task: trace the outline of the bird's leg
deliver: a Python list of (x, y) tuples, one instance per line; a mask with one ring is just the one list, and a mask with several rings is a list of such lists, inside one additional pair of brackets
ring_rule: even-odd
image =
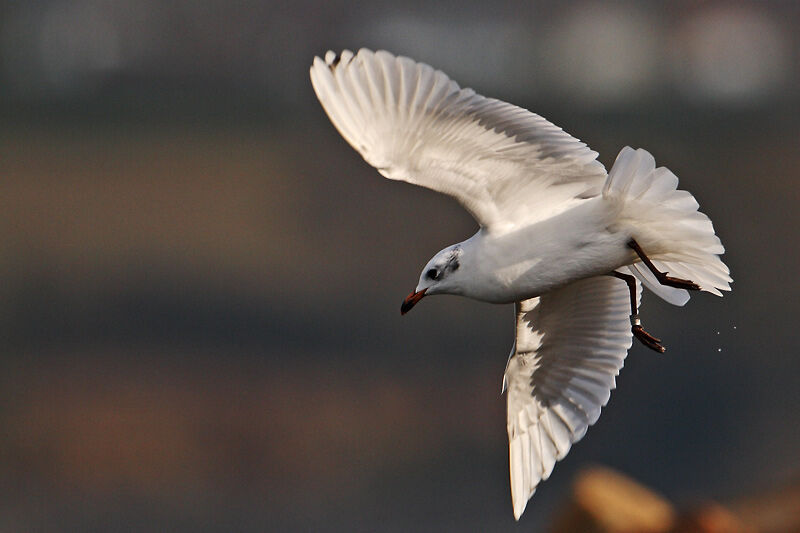
[(694, 290), (701, 290), (700, 286), (691, 281), (673, 277), (666, 275), (669, 273), (659, 271), (647, 256), (637, 242), (633, 238), (628, 242), (628, 246), (633, 249), (661, 284), (681, 289)]
[(634, 276), (613, 271), (609, 275), (613, 276), (626, 282), (629, 288), (630, 296), (631, 313), (630, 318), (633, 335), (649, 348), (660, 353), (664, 353), (667, 348), (660, 344), (661, 341), (644, 330), (642, 326), (638, 311), (636, 292), (636, 281)]

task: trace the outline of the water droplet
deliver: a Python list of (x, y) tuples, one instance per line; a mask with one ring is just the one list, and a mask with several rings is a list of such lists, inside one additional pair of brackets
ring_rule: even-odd
[(716, 334), (719, 335), (720, 335), (720, 331), (717, 331)]
[(734, 331), (736, 328), (737, 330), (737, 326), (733, 326)]
[(722, 348), (718, 348), (717, 351), (720, 352), (722, 351)]

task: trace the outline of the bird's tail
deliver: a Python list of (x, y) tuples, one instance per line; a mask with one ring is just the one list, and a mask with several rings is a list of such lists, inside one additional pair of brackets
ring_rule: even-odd
[[(603, 193), (604, 198), (616, 203), (619, 209), (618, 225), (630, 233), (658, 269), (675, 277), (693, 281), (704, 290), (721, 296), (721, 290), (730, 290), (731, 279), (728, 268), (718, 256), (725, 252), (722, 243), (716, 235), (711, 220), (698, 210), (699, 204), (689, 192), (677, 189), (678, 178), (665, 167), (656, 168), (653, 156), (645, 150), (625, 147), (620, 152), (608, 176)], [(684, 305), (689, 298), (687, 291), (662, 285), (641, 261), (627, 267), (648, 288), (667, 301), (676, 305)]]

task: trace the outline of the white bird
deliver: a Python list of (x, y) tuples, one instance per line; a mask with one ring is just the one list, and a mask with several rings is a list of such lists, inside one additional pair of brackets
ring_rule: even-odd
[(442, 72), (404, 57), (362, 49), (356, 54), (346, 51), (315, 58), (309, 74), (316, 94), (339, 133), (384, 177), (420, 185), (456, 198), (481, 225), (473, 237), (440, 250), (424, 267), (415, 290), (402, 302), (402, 314), (426, 295), (455, 294), (487, 302), (516, 304), (516, 336), (502, 381), (507, 400), (511, 493), (515, 519), (519, 519), (540, 481), (547, 479), (555, 465), (600, 417), (635, 334), (646, 346), (663, 353), (664, 347), (642, 328), (638, 313), (642, 284), (670, 303), (683, 306), (689, 298), (687, 290), (703, 290), (719, 295), (730, 288), (729, 268), (718, 257), (725, 251), (710, 222), (690, 193), (676, 189), (679, 179), (665, 167), (656, 168), (654, 158), (647, 151), (623, 148), (609, 173), (586, 145), (538, 115), (524, 109), (459, 87)]

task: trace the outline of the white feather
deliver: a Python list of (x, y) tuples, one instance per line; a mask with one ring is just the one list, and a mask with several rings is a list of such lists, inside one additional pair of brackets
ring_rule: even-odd
[(513, 105), (478, 95), (470, 89), (462, 89), (442, 72), (420, 63), (382, 51), (377, 52), (361, 49), (357, 55), (344, 51), (341, 56), (328, 52), (323, 59), (315, 58), (310, 74), (315, 91), (331, 120), (345, 139), (387, 178), (408, 181), (455, 197), (483, 226), (499, 232), (547, 218), (569, 207), (569, 200), (598, 195), (606, 178), (605, 168), (596, 160), (597, 153), (540, 116)]
[[(699, 204), (689, 192), (677, 189), (678, 178), (664, 167), (656, 168), (653, 156), (644, 150), (625, 147), (620, 152), (609, 174), (603, 193), (604, 197), (620, 206), (619, 222), (636, 240), (659, 270), (674, 277), (693, 281), (706, 291), (721, 296), (721, 290), (730, 290), (731, 279), (728, 268), (718, 256), (725, 251), (709, 218), (698, 210)], [(644, 264), (637, 262), (627, 267), (646, 287), (668, 302), (677, 305), (683, 305), (690, 299), (687, 291), (661, 285)]]
[[(614, 378), (622, 367), (632, 339), (628, 317), (630, 313), (629, 290), (623, 281), (606, 275), (578, 281), (539, 297), (519, 302), (516, 307), (517, 327), (515, 346), (504, 376), (507, 386), (507, 409), (512, 500), (515, 516), (518, 520), (539, 482), (549, 477), (555, 463), (566, 455), (572, 445), (584, 436), (588, 427), (596, 421), (615, 384)], [(607, 362), (601, 367), (583, 364), (596, 358)]]

